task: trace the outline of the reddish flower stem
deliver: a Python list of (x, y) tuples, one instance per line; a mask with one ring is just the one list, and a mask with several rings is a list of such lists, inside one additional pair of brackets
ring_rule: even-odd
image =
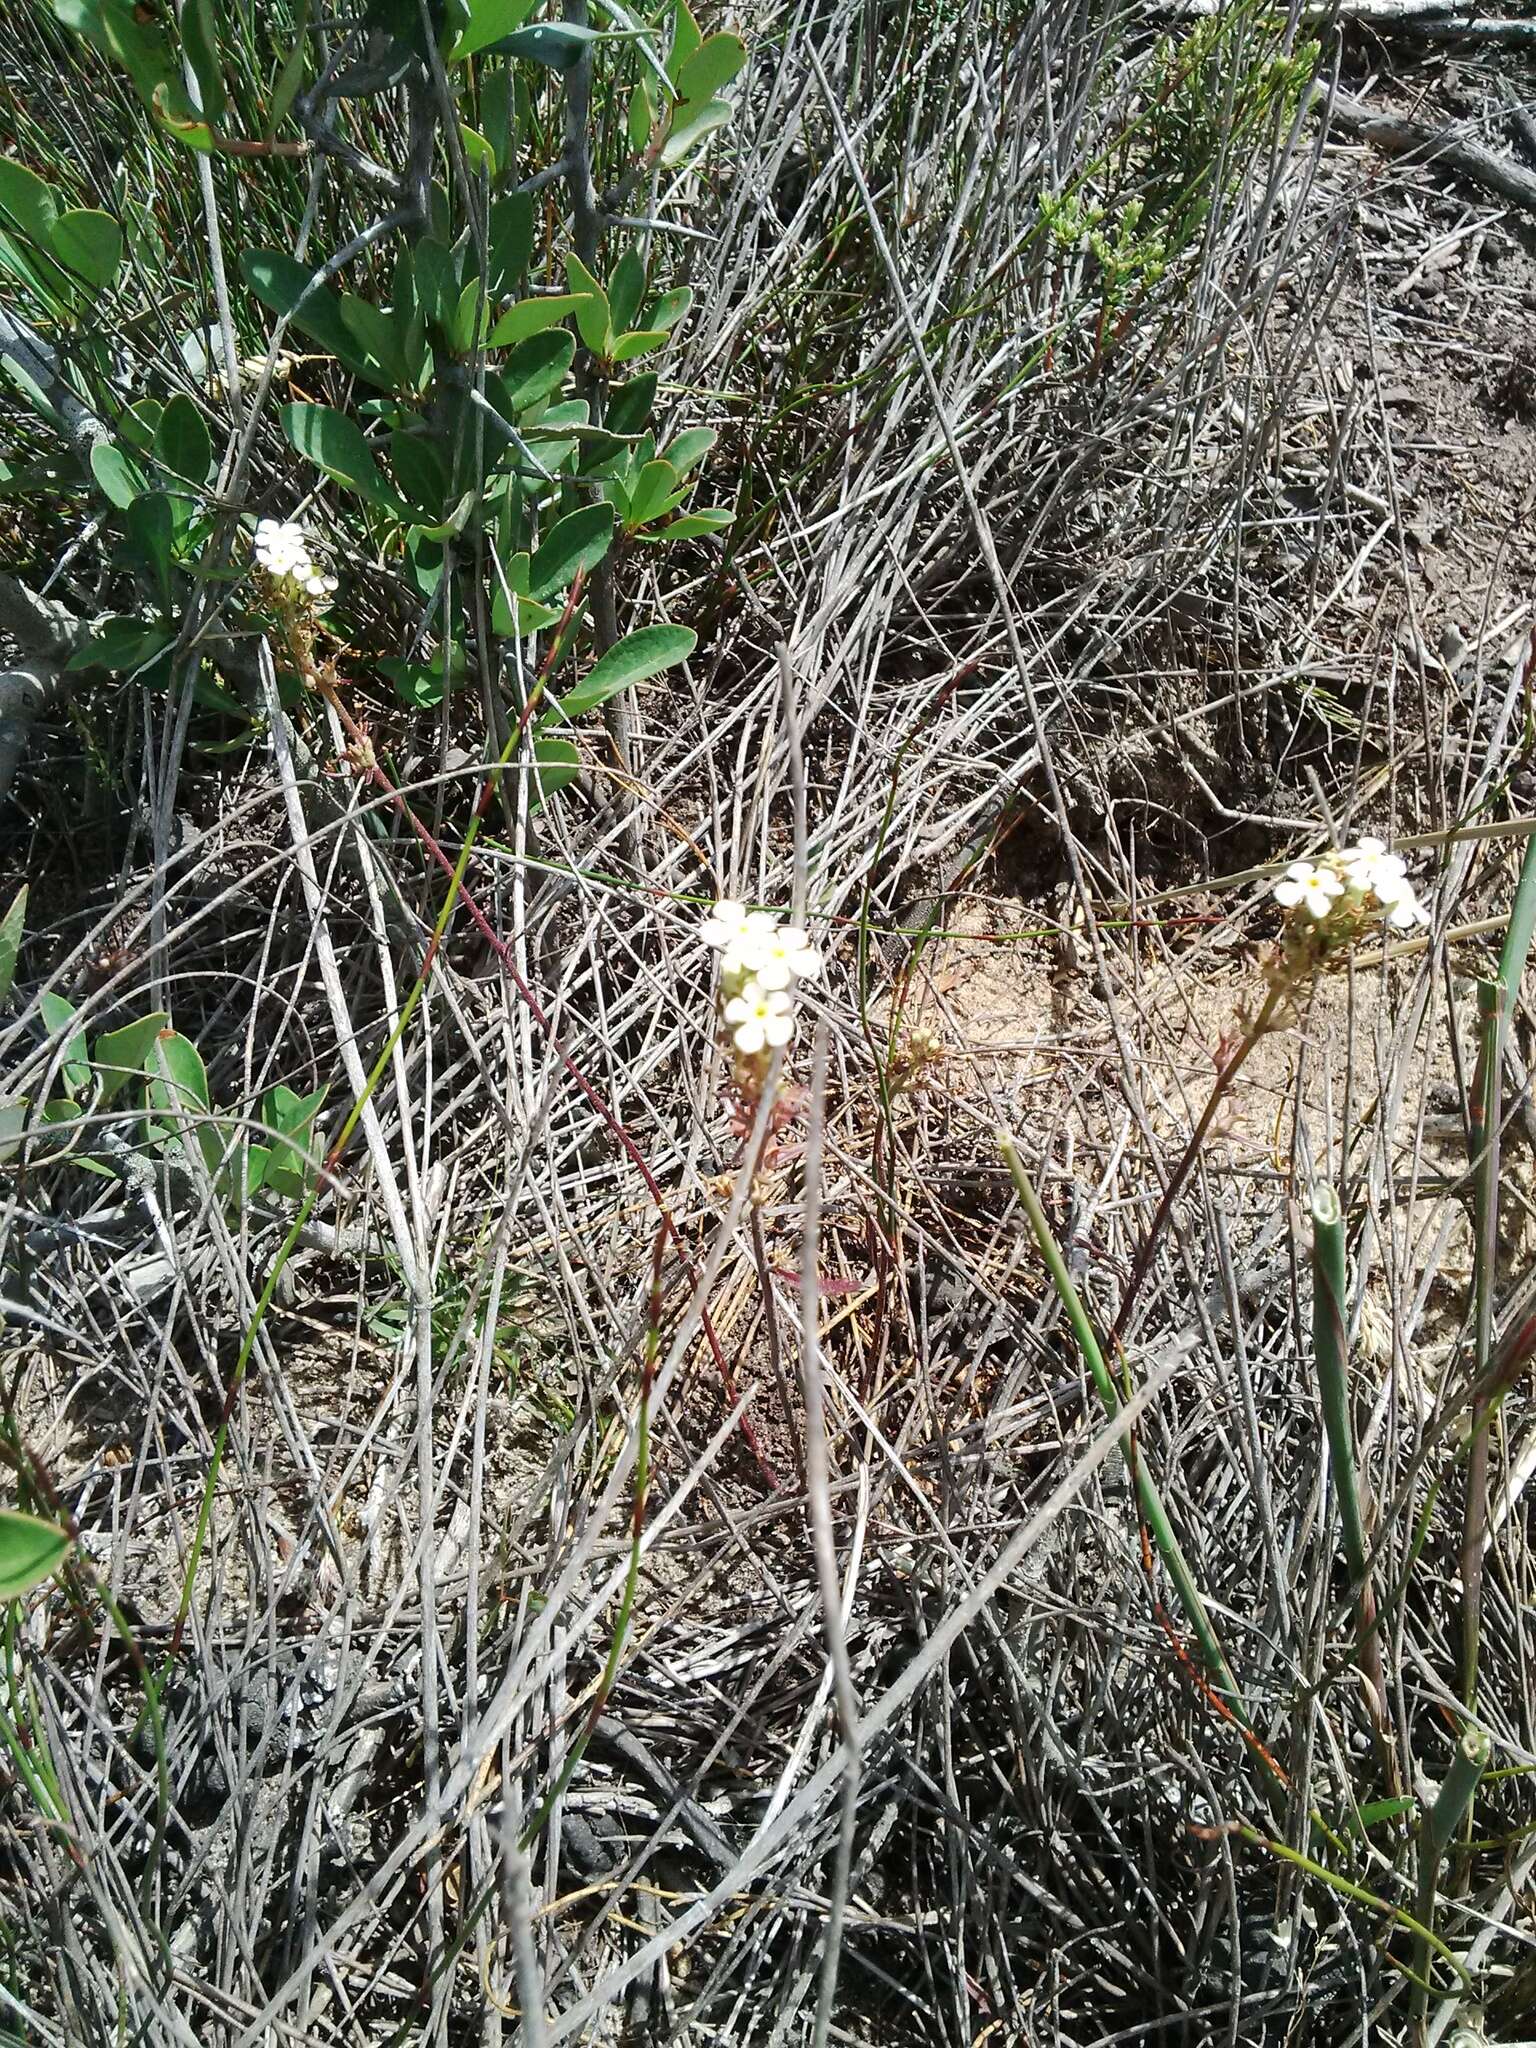
[[(698, 1286), (698, 1271), (681, 1236), (662, 1189), (638, 1145), (560, 1041), (544, 1008), (519, 972), (510, 949), (495, 931), (464, 882), (457, 891), (474, 925), (494, 953), (519, 996), (560, 1061), (641, 1176), (691, 1286)], [(330, 677), (317, 672), (316, 684), (361, 751), (360, 773), (385, 794), (439, 867), (452, 879), (456, 868), (436, 839), (374, 760), (367, 736), (342, 701)], [(706, 1307), (702, 1312), (702, 1326), (729, 1402), (736, 1402), (735, 1377)], [(739, 1425), (766, 1484), (775, 1492), (781, 1485), (768, 1461), (749, 1417), (743, 1412)], [(486, 814), (501, 774), (499, 766), (487, 775), (476, 803), (476, 815)], [(535, 689), (523, 710), (515, 736), (521, 736), (539, 694)], [(421, 966), (424, 975), (431, 966), (430, 957)]]

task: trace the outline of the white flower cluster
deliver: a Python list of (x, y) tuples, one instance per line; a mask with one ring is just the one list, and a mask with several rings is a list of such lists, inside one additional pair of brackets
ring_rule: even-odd
[(1315, 926), (1329, 927), (1339, 937), (1353, 936), (1371, 922), (1380, 921), (1403, 930), (1430, 923), (1430, 914), (1418, 899), (1401, 856), (1388, 852), (1382, 840), (1364, 836), (1357, 844), (1326, 855), (1321, 862), (1295, 861), (1273, 888), (1274, 899), (1293, 917), (1310, 919)]
[(256, 525), (253, 547), (258, 566), (282, 588), (282, 594), (290, 598), (323, 604), (337, 589), (337, 578), (322, 572), (315, 561), (308, 535), (300, 523), (263, 518)]
[(780, 923), (774, 913), (750, 910), (738, 900), (718, 900), (699, 930), (706, 944), (720, 953), (724, 1019), (736, 1053), (751, 1058), (787, 1044), (794, 1031), (794, 991), (800, 982), (814, 978), (821, 972), (822, 958), (801, 927)]

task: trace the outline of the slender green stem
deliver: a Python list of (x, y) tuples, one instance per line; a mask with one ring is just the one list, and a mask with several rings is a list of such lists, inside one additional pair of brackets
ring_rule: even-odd
[(1536, 931), (1536, 833), (1527, 840), (1499, 963), (1498, 978), (1508, 993), (1518, 990)]
[(1387, 1700), (1375, 1595), (1360, 1499), (1349, 1390), (1344, 1224), (1336, 1191), (1326, 1183), (1318, 1185), (1312, 1198), (1314, 1290), (1313, 1343), (1320, 1388), (1331, 1475), (1356, 1618), (1358, 1655), (1371, 1693), (1371, 1718), (1384, 1766), (1395, 1790), (1401, 1782), (1387, 1719)]
[[(1506, 991), (1503, 981), (1483, 979), (1477, 985), (1479, 1048), (1472, 1093), (1469, 1136), (1474, 1180), (1474, 1384), (1484, 1388), (1489, 1381), (1493, 1347), (1493, 1308), (1498, 1236), (1501, 1099), (1501, 1040)], [(1491, 1413), (1489, 1392), (1481, 1392), (1473, 1403), (1461, 1551), (1462, 1611), (1462, 1697), (1470, 1712), (1476, 1707), (1482, 1600), (1484, 1539), (1487, 1523)]]
[(1367, 1576), (1367, 1550), (1359, 1499), (1348, 1386), (1345, 1250), (1342, 1211), (1334, 1188), (1320, 1183), (1312, 1196), (1314, 1283), (1313, 1341), (1344, 1549), (1351, 1576), (1358, 1586)]
[[(1176, 1591), (1181, 1608), (1199, 1644), (1206, 1666), (1226, 1697), (1227, 1704), (1245, 1728), (1252, 1728), (1249, 1713), (1181, 1548), (1156, 1485), (1140, 1455), (1131, 1460), (1142, 1516)], [(1121, 1399), (1088, 1316), (1025, 1167), (1010, 1135), (1000, 1132), (998, 1144), (1107, 1417), (1112, 1420), (1120, 1411)]]
[[(1453, 1970), (1465, 1988), (1471, 1988), (1468, 1973), (1448, 1946), (1421, 1919), (1383, 1897), (1327, 1868), (1311, 1857), (1242, 1823), (1234, 1831), (1252, 1846), (1265, 1849), (1281, 1861), (1287, 1862), (1341, 1895), (1394, 1920), (1417, 1938), (1421, 1952), (1432, 1950)], [(1413, 1971), (1399, 1963), (1398, 1967), (1417, 1984), (1428, 1966), (1426, 1953)]]

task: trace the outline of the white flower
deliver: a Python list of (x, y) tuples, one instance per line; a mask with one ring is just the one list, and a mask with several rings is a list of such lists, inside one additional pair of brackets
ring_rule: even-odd
[(1371, 885), (1371, 892), (1389, 924), (1397, 928), (1406, 929), (1431, 923), (1430, 913), (1418, 900), (1414, 888), (1405, 876), (1387, 873), (1374, 876)]
[(715, 903), (710, 913), (701, 924), (700, 935), (708, 946), (724, 952), (737, 943), (743, 935), (748, 919), (753, 915), (742, 902), (732, 899), (721, 899)]
[(1380, 838), (1364, 837), (1355, 846), (1344, 850), (1338, 857), (1352, 889), (1373, 898), (1389, 924), (1403, 930), (1430, 922), (1429, 912), (1419, 903), (1402, 857), (1388, 852)]
[(1273, 890), (1274, 899), (1288, 910), (1303, 907), (1311, 917), (1320, 921), (1329, 917), (1337, 898), (1345, 893), (1346, 881), (1335, 869), (1303, 861), (1292, 863)]
[(737, 989), (748, 980), (759, 979), (765, 987), (787, 987), (789, 977), (775, 978), (771, 964), (775, 961), (778, 932), (777, 917), (771, 912), (747, 909), (744, 904), (731, 898), (718, 901), (700, 927), (705, 943), (720, 950), (722, 977), (729, 990)]
[(788, 1043), (794, 1030), (793, 1007), (789, 995), (781, 990), (765, 988), (755, 981), (748, 980), (739, 994), (726, 1003), (724, 1013), (726, 1023), (732, 1027), (732, 1041), (739, 1054), (754, 1055), (769, 1047), (782, 1047)]
[(809, 942), (807, 933), (800, 927), (787, 924), (764, 935), (746, 937), (737, 953), (741, 963), (764, 989), (787, 990), (797, 981), (814, 978), (821, 971), (822, 955)]

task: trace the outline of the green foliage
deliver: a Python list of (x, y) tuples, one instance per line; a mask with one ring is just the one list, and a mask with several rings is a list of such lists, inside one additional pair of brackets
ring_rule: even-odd
[(658, 625), (637, 629), (606, 652), (579, 685), (566, 693), (561, 702), (562, 715), (569, 720), (601, 705), (614, 695), (685, 661), (697, 645), (697, 637), (690, 629), (667, 625)]
[(0, 921), (0, 1009), (4, 1009), (9, 1002), (14, 983), (21, 942), (24, 930), (28, 893), (27, 885), (23, 884), (16, 892)]
[[(196, 148), (211, 148), (211, 130), (197, 116), (183, 83), (175, 46), (154, 15), (133, 5), (131, 0), (52, 0), (54, 12), (63, 25), (74, 30), (127, 72), (136, 91), (162, 129)], [(217, 72), (210, 0), (195, 0), (183, 12), (193, 19), (193, 38), (188, 50), (207, 106), (210, 90), (218, 107), (223, 103), (222, 76)]]
[(74, 209), (63, 214), (53, 223), (49, 237), (50, 251), (81, 280), (99, 290), (105, 290), (113, 283), (122, 258), (122, 235), (117, 223), (106, 214), (96, 209)]
[[(315, 1178), (314, 1123), (328, 1093), (324, 1086), (302, 1096), (281, 1083), (265, 1091), (253, 1116), (229, 1117), (216, 1112), (205, 1064), (195, 1044), (172, 1028), (167, 1013), (156, 1011), (88, 1039), (73, 1002), (47, 990), (37, 998), (37, 1013), (47, 1033), (63, 1042), (57, 1092), (42, 1104), (38, 1120), (50, 1127), (77, 1123), (95, 1130), (112, 1110), (134, 1143), (186, 1172), (192, 1165), (186, 1148), (190, 1139), (220, 1194), (236, 1208), (261, 1189), (284, 1201), (300, 1200)], [(0, 1104), (0, 1163), (14, 1155), (26, 1131), (31, 1105), (14, 1100)], [(70, 1138), (65, 1151), (73, 1163), (91, 1173), (111, 1177), (118, 1169)]]
[(469, 0), (467, 25), (449, 52), (449, 61), (457, 63), (497, 42), (520, 27), (533, 10), (535, 0)]
[(1215, 208), (1233, 197), (1266, 130), (1288, 127), (1316, 70), (1320, 45), (1301, 41), (1288, 54), (1283, 47), (1283, 20), (1258, 0), (1243, 0), (1213, 16), (1199, 18), (1183, 35), (1162, 37), (1139, 79), (1139, 106), (1108, 156), (1063, 194), (1040, 196), (1041, 224), (1064, 255), (1083, 250), (1091, 257), (1100, 303), (1098, 354), (1106, 356), (1116, 339), (1114, 324), (1131, 305), (1151, 294), (1181, 257), (1198, 243)]
[[(628, 194), (659, 178), (662, 209), (677, 173), (728, 120), (747, 45), (731, 31), (704, 33), (684, 0), (594, 15), (595, 26), (538, 18), (534, 0), (434, 0), (430, 57), (415, 0), (367, 0), (371, 44), (347, 130), (366, 148), (375, 97), (429, 82), (441, 58), (455, 104), (438, 112), (424, 216), (390, 218), (374, 185), (333, 165), (324, 228), (303, 227), (305, 183), (285, 156), (306, 150), (304, 82), (318, 78), (316, 9), (240, 11), (218, 0), (147, 12), (124, 0), (49, 0), (56, 19), (133, 89), (160, 193), (152, 207), (125, 181), (112, 200), (0, 157), (0, 262), (44, 344), (56, 347), (62, 383), (100, 432), (69, 434), (55, 394), (28, 389), (59, 494), (89, 501), (102, 522), (107, 596), (70, 657), (77, 672), (164, 690), (175, 662), (192, 661), (194, 700), (252, 736), (239, 675), (220, 668), (259, 631), (291, 630), (269, 584), (253, 577), (245, 526), (313, 497), (310, 532), (343, 583), (318, 631), (348, 645), (351, 673), (381, 682), (408, 711), (433, 711), (486, 669), (510, 698), (510, 660), (467, 637), (477, 619), (526, 642), (514, 672), (549, 667), (550, 711), (533, 740), (542, 801), (573, 779), (580, 747), (572, 722), (692, 650), (692, 630), (657, 621), (609, 648), (587, 594), (595, 577), (621, 591), (640, 547), (708, 543), (733, 522), (730, 510), (695, 503), (714, 434), (694, 425), (658, 446), (658, 370), (688, 315), (687, 244), (625, 225)], [(223, 220), (237, 351), (247, 392), (268, 385), (255, 475), (281, 480), (237, 507), (215, 502), (212, 483), (237, 430), (224, 336), (207, 325), (180, 334), (169, 357), (139, 347), (188, 297), (163, 221), (204, 217), (192, 150), (212, 157), (220, 198), (240, 194), (240, 216)], [(590, 185), (617, 195), (594, 235), (580, 224), (564, 132), (566, 87), (580, 72), (590, 92)], [(435, 642), (403, 649), (389, 605), (352, 606), (348, 566), (364, 561), (442, 619)], [(154, 1074), (150, 1120), (169, 1145), (189, 1123), (217, 1124), (208, 1103), (187, 1100), (183, 1074)], [(218, 631), (186, 631), (210, 579), (226, 583)], [(554, 176), (553, 202), (516, 188), (540, 167)], [(109, 1062), (118, 1094), (133, 1063), (119, 1047)], [(128, 336), (129, 371), (113, 356), (108, 333)], [(229, 1145), (215, 1134), (204, 1147), (213, 1168)]]
[(1144, 88), (1145, 104), (1137, 147), (1137, 178), (1151, 228), (1175, 255), (1197, 237), (1217, 199), (1232, 195), (1265, 129), (1274, 122), (1287, 126), (1317, 68), (1319, 44), (1300, 40), (1289, 54), (1283, 48), (1284, 17), (1247, 1), (1196, 21), (1184, 36), (1163, 38)]
[(406, 513), (409, 509), (383, 478), (361, 428), (347, 415), (315, 403), (296, 403), (283, 408), (283, 427), (293, 447), (337, 482), (367, 500), (386, 509)]
[(0, 1509), (0, 1601), (12, 1601), (52, 1574), (63, 1563), (69, 1548), (69, 1539), (65, 1531), (37, 1517), (11, 1509)]

